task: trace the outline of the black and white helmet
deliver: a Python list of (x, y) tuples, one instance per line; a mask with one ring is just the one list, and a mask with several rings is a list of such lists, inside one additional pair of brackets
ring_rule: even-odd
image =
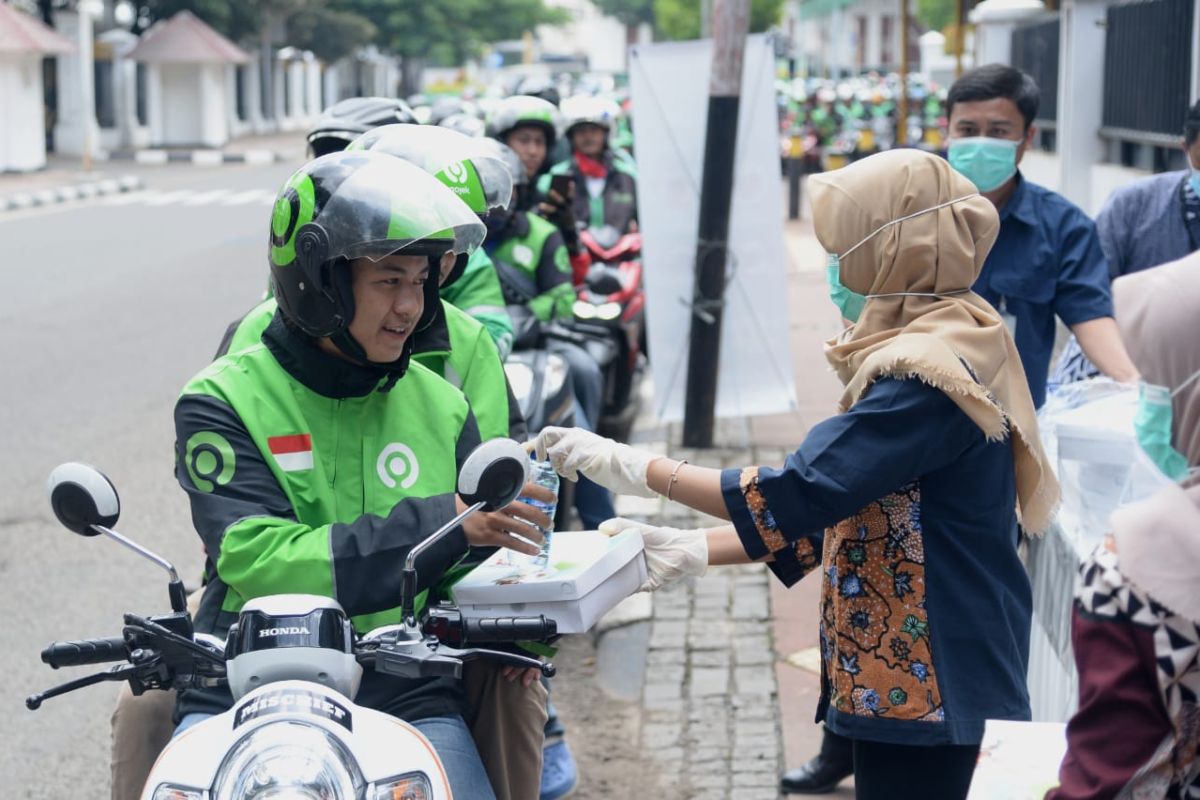
[(417, 121), (411, 107), (402, 100), (382, 97), (357, 97), (339, 101), (325, 110), (310, 129), (307, 138), (311, 157), (316, 157), (343, 150), (352, 141), (366, 131), (386, 124), (413, 123)]

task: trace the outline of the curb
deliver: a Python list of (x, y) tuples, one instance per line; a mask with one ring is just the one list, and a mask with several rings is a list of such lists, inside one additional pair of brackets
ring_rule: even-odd
[(142, 180), (135, 176), (124, 176), (119, 178), (111, 178), (81, 183), (68, 184), (63, 186), (0, 196), (0, 212), (47, 206), (65, 202), (134, 191), (144, 188)]
[(187, 150), (143, 149), (134, 151), (119, 151), (109, 152), (108, 161), (130, 161), (142, 165), (188, 164), (195, 166), (251, 165), (270, 164), (290, 160), (286, 153), (267, 150), (249, 150), (237, 152), (229, 152), (214, 150)]

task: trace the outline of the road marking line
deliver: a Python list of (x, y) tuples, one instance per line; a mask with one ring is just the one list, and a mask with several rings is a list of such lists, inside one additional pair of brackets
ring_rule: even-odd
[(162, 206), (175, 203), (193, 195), (193, 190), (178, 190), (176, 191), (161, 193), (157, 196), (143, 201), (143, 204), (149, 206)]
[(157, 190), (146, 190), (140, 191), (128, 192), (105, 197), (102, 202), (106, 205), (113, 206), (123, 206), (141, 202), (149, 198), (156, 197), (162, 193)]
[(229, 189), (219, 189), (198, 193), (192, 197), (182, 201), (181, 205), (188, 206), (197, 206), (211, 203), (230, 193)]
[[(221, 201), (221, 205), (233, 206), (246, 204), (260, 199), (263, 195), (265, 190), (259, 189), (254, 189), (234, 194)], [(273, 201), (275, 196), (271, 195)]]

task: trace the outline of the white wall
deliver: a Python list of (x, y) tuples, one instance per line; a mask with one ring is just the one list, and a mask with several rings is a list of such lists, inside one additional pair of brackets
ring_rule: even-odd
[[(1095, 163), (1090, 167), (1090, 193), (1088, 198), (1079, 204), (1083, 211), (1094, 217), (1098, 213), (1104, 202), (1114, 190), (1134, 181), (1152, 175), (1149, 171), (1134, 169), (1115, 164)], [(1028, 151), (1019, 165), (1023, 175), (1034, 182), (1055, 191), (1061, 191), (1061, 161), (1057, 154), (1040, 151)]]
[(583, 55), (587, 57), (591, 69), (603, 71), (622, 71), (626, 69), (626, 27), (615, 19), (603, 15), (589, 0), (548, 0), (547, 5), (563, 9), (571, 14), (572, 22), (559, 26), (541, 26), (538, 30), (538, 40), (542, 54), (563, 55)]
[(0, 108), (4, 109), (0, 119), (0, 171), (25, 171), (39, 169), (46, 165), (42, 77), (39, 56), (0, 56)]

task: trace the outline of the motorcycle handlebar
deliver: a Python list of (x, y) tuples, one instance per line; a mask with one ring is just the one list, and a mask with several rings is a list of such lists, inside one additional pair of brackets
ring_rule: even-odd
[(120, 637), (109, 637), (74, 641), (54, 642), (41, 652), (41, 660), (53, 668), (94, 664), (124, 660), (129, 656), (124, 639)]
[(515, 642), (547, 639), (557, 635), (557, 625), (553, 619), (548, 619), (543, 615), (532, 617), (464, 618), (463, 623), (464, 642)]

